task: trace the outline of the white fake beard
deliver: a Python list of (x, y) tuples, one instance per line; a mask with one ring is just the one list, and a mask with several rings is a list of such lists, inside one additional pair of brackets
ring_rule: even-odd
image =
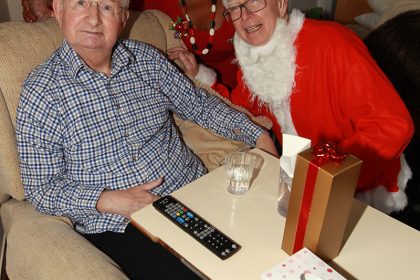
[(272, 36), (269, 42), (262, 46), (253, 46), (246, 43), (235, 33), (234, 42), (235, 50), (238, 61), (243, 73), (244, 80), (253, 95), (258, 97), (260, 101), (267, 104), (274, 114), (284, 133), (296, 135), (296, 131), (292, 121), (290, 109), (290, 97), (295, 81), (294, 82), (296, 67), (296, 52), (294, 44), (297, 35), (302, 27), (304, 19), (304, 15), (299, 10), (294, 10), (290, 16), (289, 21), (279, 18)]

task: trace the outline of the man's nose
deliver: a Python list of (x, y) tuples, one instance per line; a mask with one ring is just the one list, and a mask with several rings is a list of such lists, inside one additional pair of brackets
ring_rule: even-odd
[(247, 19), (250, 15), (251, 14), (245, 6), (242, 6), (241, 9), (241, 18), (243, 19)]
[(88, 11), (87, 18), (89, 23), (93, 25), (97, 25), (100, 21), (100, 10), (99, 3), (93, 1), (88, 9)]

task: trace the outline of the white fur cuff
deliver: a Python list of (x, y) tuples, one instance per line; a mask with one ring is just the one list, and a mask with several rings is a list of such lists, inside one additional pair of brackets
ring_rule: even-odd
[(208, 86), (212, 86), (216, 81), (217, 74), (216, 73), (213, 69), (207, 67), (202, 64), (200, 64), (198, 73), (195, 77), (195, 79), (199, 80), (202, 83)]
[(356, 198), (385, 213), (389, 214), (392, 212), (397, 212), (402, 210), (406, 207), (408, 200), (405, 191), (407, 184), (408, 180), (412, 178), (412, 172), (405, 159), (404, 153), (400, 158), (401, 165), (401, 169), (398, 176), (398, 184), (399, 190), (396, 192), (388, 192), (384, 186), (379, 186), (371, 190), (359, 193), (356, 196)]

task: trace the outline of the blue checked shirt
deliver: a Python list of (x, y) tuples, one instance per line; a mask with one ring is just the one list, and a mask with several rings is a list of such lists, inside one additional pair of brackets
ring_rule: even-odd
[(196, 87), (163, 56), (158, 51), (143, 43), (129, 40), (117, 42), (112, 57), (112, 73), (109, 77), (102, 73), (95, 72), (86, 65), (66, 41), (48, 60), (33, 71), (24, 83), (17, 113), (17, 137), (22, 176), (26, 198), (41, 212), (53, 215), (70, 217), (72, 221), (84, 227), (86, 233), (97, 233), (106, 231), (123, 232), (129, 220), (117, 214), (99, 213), (96, 208), (97, 200), (104, 190), (126, 189), (164, 176), (164, 183), (152, 190), (153, 194), (164, 196), (205, 174), (206, 170), (202, 163), (181, 140), (172, 118), (172, 113), (195, 122), (225, 137), (243, 141), (253, 146), (263, 130), (254, 124), (243, 114), (232, 110), (217, 98)]

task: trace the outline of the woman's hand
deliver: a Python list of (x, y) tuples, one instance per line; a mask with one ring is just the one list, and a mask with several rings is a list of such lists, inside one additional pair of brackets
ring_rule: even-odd
[(174, 60), (178, 59), (181, 62), (185, 72), (188, 75), (192, 78), (196, 77), (199, 71), (199, 66), (195, 57), (193, 53), (189, 52), (186, 46), (182, 40), (181, 41), (181, 47), (175, 47), (167, 50), (168, 57), (169, 59)]

